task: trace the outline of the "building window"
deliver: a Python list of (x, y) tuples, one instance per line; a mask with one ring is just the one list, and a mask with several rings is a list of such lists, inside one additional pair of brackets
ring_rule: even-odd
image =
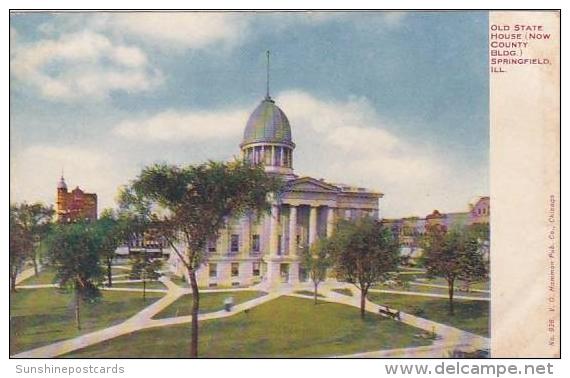
[(216, 242), (215, 240), (212, 240), (208, 241), (208, 252), (216, 252)]
[(253, 252), (260, 252), (260, 235), (256, 234), (255, 234), (253, 235), (252, 236), (252, 248)]
[(231, 263), (231, 277), (238, 277), (239, 275), (239, 263)]
[(209, 263), (209, 277), (212, 278), (216, 278), (217, 276), (217, 264), (215, 263)]
[(239, 235), (235, 234), (233, 234), (231, 235), (230, 252), (234, 253), (239, 251)]
[(280, 271), (281, 281), (284, 282), (288, 282), (289, 280), (289, 264), (280, 264)]
[(252, 273), (254, 277), (259, 277), (260, 275), (260, 263), (258, 262), (254, 262), (252, 266)]
[(278, 255), (282, 255), (283, 250), (282, 247), (282, 235), (278, 235), (278, 249), (277, 253)]

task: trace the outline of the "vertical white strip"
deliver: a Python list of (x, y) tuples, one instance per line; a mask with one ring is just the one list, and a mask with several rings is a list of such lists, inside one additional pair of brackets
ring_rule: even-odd
[[(490, 55), (491, 215), (491, 352), (493, 357), (551, 357), (559, 355), (559, 233), (559, 169), (560, 113), (559, 38), (559, 12), (491, 12), (489, 21)], [(492, 59), (531, 59), (527, 61), (516, 60), (521, 64), (498, 64)], [(511, 42), (522, 43), (519, 47), (491, 42)], [(538, 32), (544, 34), (539, 40), (531, 37)], [(551, 218), (551, 205), (555, 209)]]

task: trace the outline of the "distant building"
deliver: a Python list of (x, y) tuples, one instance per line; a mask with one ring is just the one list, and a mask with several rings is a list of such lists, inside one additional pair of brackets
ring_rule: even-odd
[(161, 237), (156, 230), (157, 229), (151, 226), (148, 230), (142, 233), (133, 233), (125, 244), (117, 248), (116, 252), (118, 256), (127, 257), (138, 255), (145, 255), (149, 258), (157, 258), (168, 257), (170, 252), (169, 246), (165, 238)]
[(70, 192), (69, 193), (63, 176), (62, 176), (57, 186), (57, 193), (56, 210), (58, 223), (68, 223), (83, 219), (92, 220), (97, 220), (97, 195), (93, 193), (87, 193), (77, 187)]
[[(421, 256), (422, 252), (420, 245), (420, 240), (429, 226), (438, 225), (442, 226), (448, 230), (459, 227), (469, 226), (475, 224), (489, 224), (490, 220), (490, 199), (488, 196), (477, 197), (469, 203), (469, 212), (440, 213), (437, 209), (424, 218), (416, 217), (409, 217), (398, 219), (384, 219), (383, 223), (392, 230), (392, 233), (398, 238), (401, 248), (401, 255), (406, 256), (413, 260)], [(488, 250), (486, 254), (488, 258)]]

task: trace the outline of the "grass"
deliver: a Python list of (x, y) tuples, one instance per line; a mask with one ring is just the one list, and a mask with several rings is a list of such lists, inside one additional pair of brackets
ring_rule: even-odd
[[(224, 300), (229, 297), (234, 297), (234, 305), (241, 303), (266, 295), (266, 293), (259, 291), (238, 291), (236, 292), (226, 292), (204, 293), (200, 294), (200, 313), (205, 313), (218, 311), (224, 309)], [(169, 306), (154, 316), (153, 318), (158, 319), (180, 316), (191, 315), (192, 298), (192, 294), (185, 294)]]
[[(433, 294), (437, 294), (444, 295), (448, 296), (448, 289), (446, 288), (431, 287), (418, 285), (410, 285), (406, 291), (415, 292), (421, 292)], [(476, 292), (470, 291), (472, 292), (467, 292), (461, 291), (456, 287), (453, 295), (485, 298), (489, 298), (489, 295), (486, 293)], [(386, 288), (382, 287), (381, 289), (393, 290), (394, 289)], [(398, 288), (397, 288), (394, 290), (403, 290)]]
[(80, 309), (81, 313), (82, 331), (77, 331), (75, 324), (73, 294), (61, 292), (53, 288), (44, 288), (42, 289), (22, 289), (10, 295), (10, 355), (23, 351), (73, 337), (119, 323), (131, 316), (158, 299), (163, 294), (157, 293), (147, 293), (147, 300), (144, 304), (140, 293), (122, 292), (102, 291), (101, 302), (93, 304), (81, 303)]
[(332, 289), (332, 291), (336, 292), (343, 295), (349, 296), (353, 296), (353, 292), (349, 289), (345, 288), (341, 288), (343, 289)]
[(489, 301), (454, 300), (455, 308), (455, 315), (449, 315), (448, 306), (448, 300), (443, 298), (435, 298), (415, 296), (380, 293), (369, 293), (368, 298), (373, 302), (400, 310), (407, 313), (416, 314), (418, 309), (422, 310), (424, 314), (418, 314), (418, 316), (455, 327), (470, 332), (485, 336), (489, 336)]
[[(199, 355), (203, 357), (234, 357), (243, 358), (266, 357), (317, 357), (339, 355), (376, 350), (427, 345), (432, 341), (414, 337), (420, 330), (395, 321), (370, 314), (362, 321), (359, 316), (359, 309), (339, 304), (320, 302), (317, 306), (309, 299), (290, 297), (281, 297), (252, 309), (247, 313), (240, 313), (228, 318), (200, 322)], [(125, 358), (129, 357), (148, 358), (188, 358), (189, 340), (189, 324), (143, 330), (103, 342), (69, 354), (64, 357), (99, 358)]]
[(176, 275), (173, 274), (169, 276), (170, 280), (175, 284), (181, 287), (188, 288), (191, 286), (185, 281), (185, 279)]
[[(128, 269), (123, 269), (113, 266), (112, 265), (111, 270), (112, 275), (120, 275), (127, 274), (127, 276), (130, 272), (130, 268)], [(104, 268), (105, 274), (106, 277), (106, 273), (106, 267)]]
[[(117, 283), (113, 282), (113, 288), (130, 288), (143, 289), (143, 283), (141, 282), (125, 282)], [(146, 284), (146, 289), (160, 289), (167, 290), (166, 286), (159, 281), (147, 281)]]
[[(448, 289), (446, 288), (434, 287), (418, 285), (409, 285), (408, 287), (400, 286), (390, 286), (382, 284), (372, 286), (374, 289), (385, 290), (425, 293), (443, 295), (448, 296)], [(458, 286), (455, 289), (455, 296), (465, 296), (481, 298), (489, 298), (488, 293), (476, 292), (473, 291), (469, 292), (460, 291)]]
[[(471, 289), (484, 290), (489, 290), (490, 285), (490, 281), (486, 281), (482, 282), (472, 283), (470, 286)], [(427, 279), (423, 281), (419, 281), (427, 284), (434, 284), (447, 286), (447, 284), (448, 284), (446, 280), (442, 278), (437, 277), (435, 278)], [(455, 287), (458, 288), (461, 286), (461, 281), (457, 281), (455, 284)]]
[(49, 284), (53, 284), (55, 277), (55, 270), (49, 267), (45, 267), (37, 274), (39, 275), (32, 276), (22, 281), (17, 285), (34, 285)]
[[(313, 297), (314, 296), (314, 292), (309, 290), (300, 290), (293, 292), (296, 294), (305, 295)], [(324, 298), (324, 296), (317, 292), (317, 297)]]

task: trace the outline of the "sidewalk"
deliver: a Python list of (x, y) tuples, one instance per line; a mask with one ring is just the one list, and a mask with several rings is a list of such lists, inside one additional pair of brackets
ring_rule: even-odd
[[(31, 267), (29, 268), (28, 268), (19, 273), (16, 278), (16, 285), (17, 285), (21, 282), (33, 276), (34, 276), (34, 269), (35, 268)], [(38, 272), (40, 272), (42, 267), (38, 262)]]

